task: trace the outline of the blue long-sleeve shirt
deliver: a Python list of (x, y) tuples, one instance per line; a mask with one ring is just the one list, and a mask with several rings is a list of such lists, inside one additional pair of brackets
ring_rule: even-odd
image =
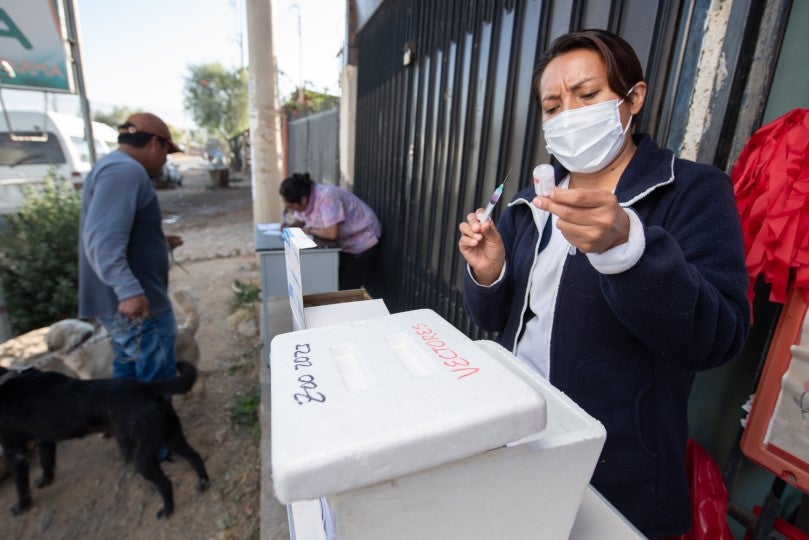
[(157, 197), (145, 168), (133, 158), (121, 151), (115, 151), (101, 158), (88, 175), (83, 188), (79, 246), (79, 317), (110, 317), (115, 315), (120, 301), (142, 294), (148, 298), (151, 313), (159, 313), (172, 307), (167, 295), (168, 279), (168, 247), (162, 229), (162, 216)]
[[(687, 529), (691, 518), (684, 457), (687, 434), (687, 404), (694, 371), (715, 367), (734, 357), (744, 344), (749, 328), (750, 316), (741, 229), (729, 178), (716, 168), (675, 158), (672, 152), (658, 147), (648, 136), (635, 136), (637, 150), (614, 191), (621, 204), (635, 211), (643, 225), (645, 249), (637, 263), (628, 270), (613, 274), (600, 274), (580, 251), (566, 257), (556, 296), (550, 342), (550, 381), (606, 426), (607, 439), (591, 483), (644, 533), (651, 537), (678, 535)], [(481, 287), (465, 272), (464, 302), (473, 321), (486, 331), (499, 332), (498, 342), (513, 352), (530, 314), (528, 295), (535, 253), (545, 248), (529, 206), (534, 194), (531, 186), (517, 194), (497, 224), (506, 249), (505, 277), (491, 287)], [(548, 226), (544, 234), (562, 234)], [(567, 173), (557, 170), (557, 181)]]

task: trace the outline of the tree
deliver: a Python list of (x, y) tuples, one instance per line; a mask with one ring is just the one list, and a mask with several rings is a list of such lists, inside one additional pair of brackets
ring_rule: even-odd
[(115, 106), (109, 111), (102, 111), (100, 110), (93, 113), (93, 120), (99, 122), (115, 127), (125, 122), (130, 115), (137, 112), (143, 112), (142, 109), (134, 109), (124, 106)]
[(189, 65), (190, 76), (186, 80), (184, 86), (184, 105), (191, 114), (194, 121), (199, 127), (207, 129), (219, 139), (228, 143), (232, 154), (236, 154), (238, 150), (234, 145), (234, 137), (248, 129), (248, 108), (247, 73), (245, 69), (227, 70), (219, 62), (210, 64)]
[(301, 117), (320, 112), (336, 107), (339, 103), (339, 97), (309, 89), (304, 84), (303, 88), (297, 87), (292, 91), (289, 97), (282, 105), (282, 110), (288, 115), (292, 117)]
[(205, 130), (199, 129), (190, 129), (187, 133), (187, 138), (189, 143), (200, 147), (204, 147), (207, 141), (207, 134)]

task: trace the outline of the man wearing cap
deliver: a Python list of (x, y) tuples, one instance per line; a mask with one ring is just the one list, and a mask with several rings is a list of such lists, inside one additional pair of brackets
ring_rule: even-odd
[(167, 158), (167, 154), (179, 151), (165, 123), (158, 117), (149, 113), (135, 113), (119, 126), (119, 149), (99, 159), (84, 182), (80, 229), (79, 254), (79, 317), (84, 318), (96, 317), (111, 335), (114, 352), (113, 374), (117, 377), (150, 380), (176, 376), (174, 344), (176, 324), (168, 292), (169, 250), (182, 244), (181, 237), (163, 234), (161, 209), (149, 177), (159, 173)]

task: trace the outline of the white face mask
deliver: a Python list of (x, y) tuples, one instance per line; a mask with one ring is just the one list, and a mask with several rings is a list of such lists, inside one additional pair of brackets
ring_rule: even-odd
[(617, 156), (623, 144), (625, 135), (631, 124), (631, 116), (625, 129), (621, 123), (619, 107), (624, 100), (615, 99), (592, 105), (564, 111), (543, 124), (543, 128), (547, 151), (555, 157), (569, 172), (590, 173), (602, 170)]

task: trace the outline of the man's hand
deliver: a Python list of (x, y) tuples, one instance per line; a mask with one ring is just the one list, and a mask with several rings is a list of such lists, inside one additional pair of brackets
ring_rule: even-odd
[(149, 303), (145, 295), (142, 294), (137, 296), (125, 299), (118, 304), (118, 311), (131, 319), (140, 318), (144, 318), (149, 316)]

